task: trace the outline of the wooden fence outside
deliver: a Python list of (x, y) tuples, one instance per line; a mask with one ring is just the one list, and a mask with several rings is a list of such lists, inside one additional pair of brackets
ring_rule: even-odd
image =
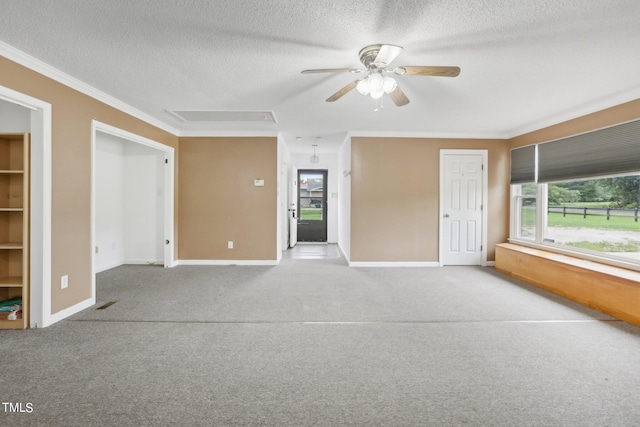
[(632, 219), (636, 222), (638, 222), (639, 214), (639, 208), (631, 209), (605, 208), (590, 208), (558, 206), (548, 206), (548, 213), (561, 213), (564, 217), (568, 215), (580, 215), (586, 218), (589, 216), (606, 216), (607, 221), (612, 217), (627, 218)]

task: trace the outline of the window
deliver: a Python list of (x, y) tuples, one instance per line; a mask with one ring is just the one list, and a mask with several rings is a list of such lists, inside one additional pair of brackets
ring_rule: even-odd
[(517, 184), (512, 186), (514, 217), (512, 232), (512, 238), (535, 243), (627, 262), (640, 263), (640, 173), (620, 176), (556, 182), (545, 184)]
[(511, 153), (511, 239), (557, 248), (640, 265), (640, 120), (549, 142), (513, 149)]
[(514, 228), (515, 233), (511, 235), (526, 240), (535, 241), (536, 237), (536, 226), (537, 208), (536, 210), (538, 186), (535, 184), (527, 183), (529, 184), (514, 185), (513, 190), (515, 213), (514, 217), (515, 221)]
[(547, 226), (544, 233), (545, 241), (556, 244), (570, 247), (604, 256), (609, 256), (640, 263), (640, 223), (638, 219), (638, 206), (640, 199), (640, 174), (625, 176), (576, 181), (567, 181), (547, 184)]

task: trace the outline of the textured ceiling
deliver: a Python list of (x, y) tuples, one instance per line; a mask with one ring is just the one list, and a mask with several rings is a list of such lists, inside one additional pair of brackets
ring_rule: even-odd
[[(640, 3), (636, 0), (405, 0), (225, 1), (167, 0), (34, 0), (26, 1), (0, 0), (0, 37), (2, 41), (185, 133), (242, 131), (281, 131), (289, 143), (307, 148), (321, 135), (320, 152), (349, 131), (377, 134), (489, 137), (511, 136), (640, 96)], [(405, 49), (392, 65), (457, 65), (463, 70), (458, 78), (398, 76), (397, 81), (412, 103), (398, 108), (387, 98), (382, 110), (374, 113), (374, 101), (353, 91), (331, 104), (324, 99), (356, 78), (352, 73), (301, 75), (303, 68), (361, 67), (357, 52), (364, 46), (376, 43), (397, 44)], [(186, 124), (165, 110), (214, 110), (273, 111), (278, 123)]]

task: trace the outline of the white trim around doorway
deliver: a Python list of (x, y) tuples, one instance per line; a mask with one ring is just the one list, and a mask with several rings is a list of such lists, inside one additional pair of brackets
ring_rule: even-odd
[(92, 287), (91, 298), (94, 305), (96, 296), (96, 271), (94, 258), (95, 238), (95, 160), (95, 156), (98, 133), (104, 133), (163, 152), (168, 166), (164, 175), (164, 235), (167, 242), (165, 245), (164, 265), (167, 269), (176, 265), (174, 250), (174, 176), (175, 170), (174, 165), (175, 157), (174, 148), (141, 136), (92, 119), (91, 148), (91, 242), (90, 246), (91, 256)]
[(31, 224), (30, 243), (30, 288), (29, 327), (33, 328), (49, 326), (57, 321), (51, 312), (51, 276), (52, 190), (51, 182), (52, 178), (52, 108), (51, 104), (0, 85), (0, 99), (30, 109), (31, 159), (31, 179), (30, 220)]

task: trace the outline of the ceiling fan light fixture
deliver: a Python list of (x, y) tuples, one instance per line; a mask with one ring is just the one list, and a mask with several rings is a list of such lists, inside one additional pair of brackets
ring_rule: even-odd
[(356, 87), (356, 89), (360, 94), (364, 95), (368, 95), (370, 92), (369, 83), (368, 85), (368, 81), (366, 78), (359, 81)]
[(370, 95), (373, 99), (377, 99), (381, 98), (384, 94), (385, 93), (383, 89), (381, 88), (375, 90), (371, 90)]
[(359, 81), (355, 89), (362, 95), (369, 95), (374, 99), (379, 99), (386, 93), (391, 93), (397, 86), (395, 79), (388, 77), (383, 77), (380, 72), (371, 72), (367, 77)]
[(383, 85), (382, 87), (384, 92), (388, 94), (392, 92), (396, 89), (397, 85), (397, 84), (396, 80), (390, 77), (384, 77)]
[(371, 73), (367, 78), (370, 90), (372, 92), (382, 89), (384, 83), (384, 79), (380, 73)]

